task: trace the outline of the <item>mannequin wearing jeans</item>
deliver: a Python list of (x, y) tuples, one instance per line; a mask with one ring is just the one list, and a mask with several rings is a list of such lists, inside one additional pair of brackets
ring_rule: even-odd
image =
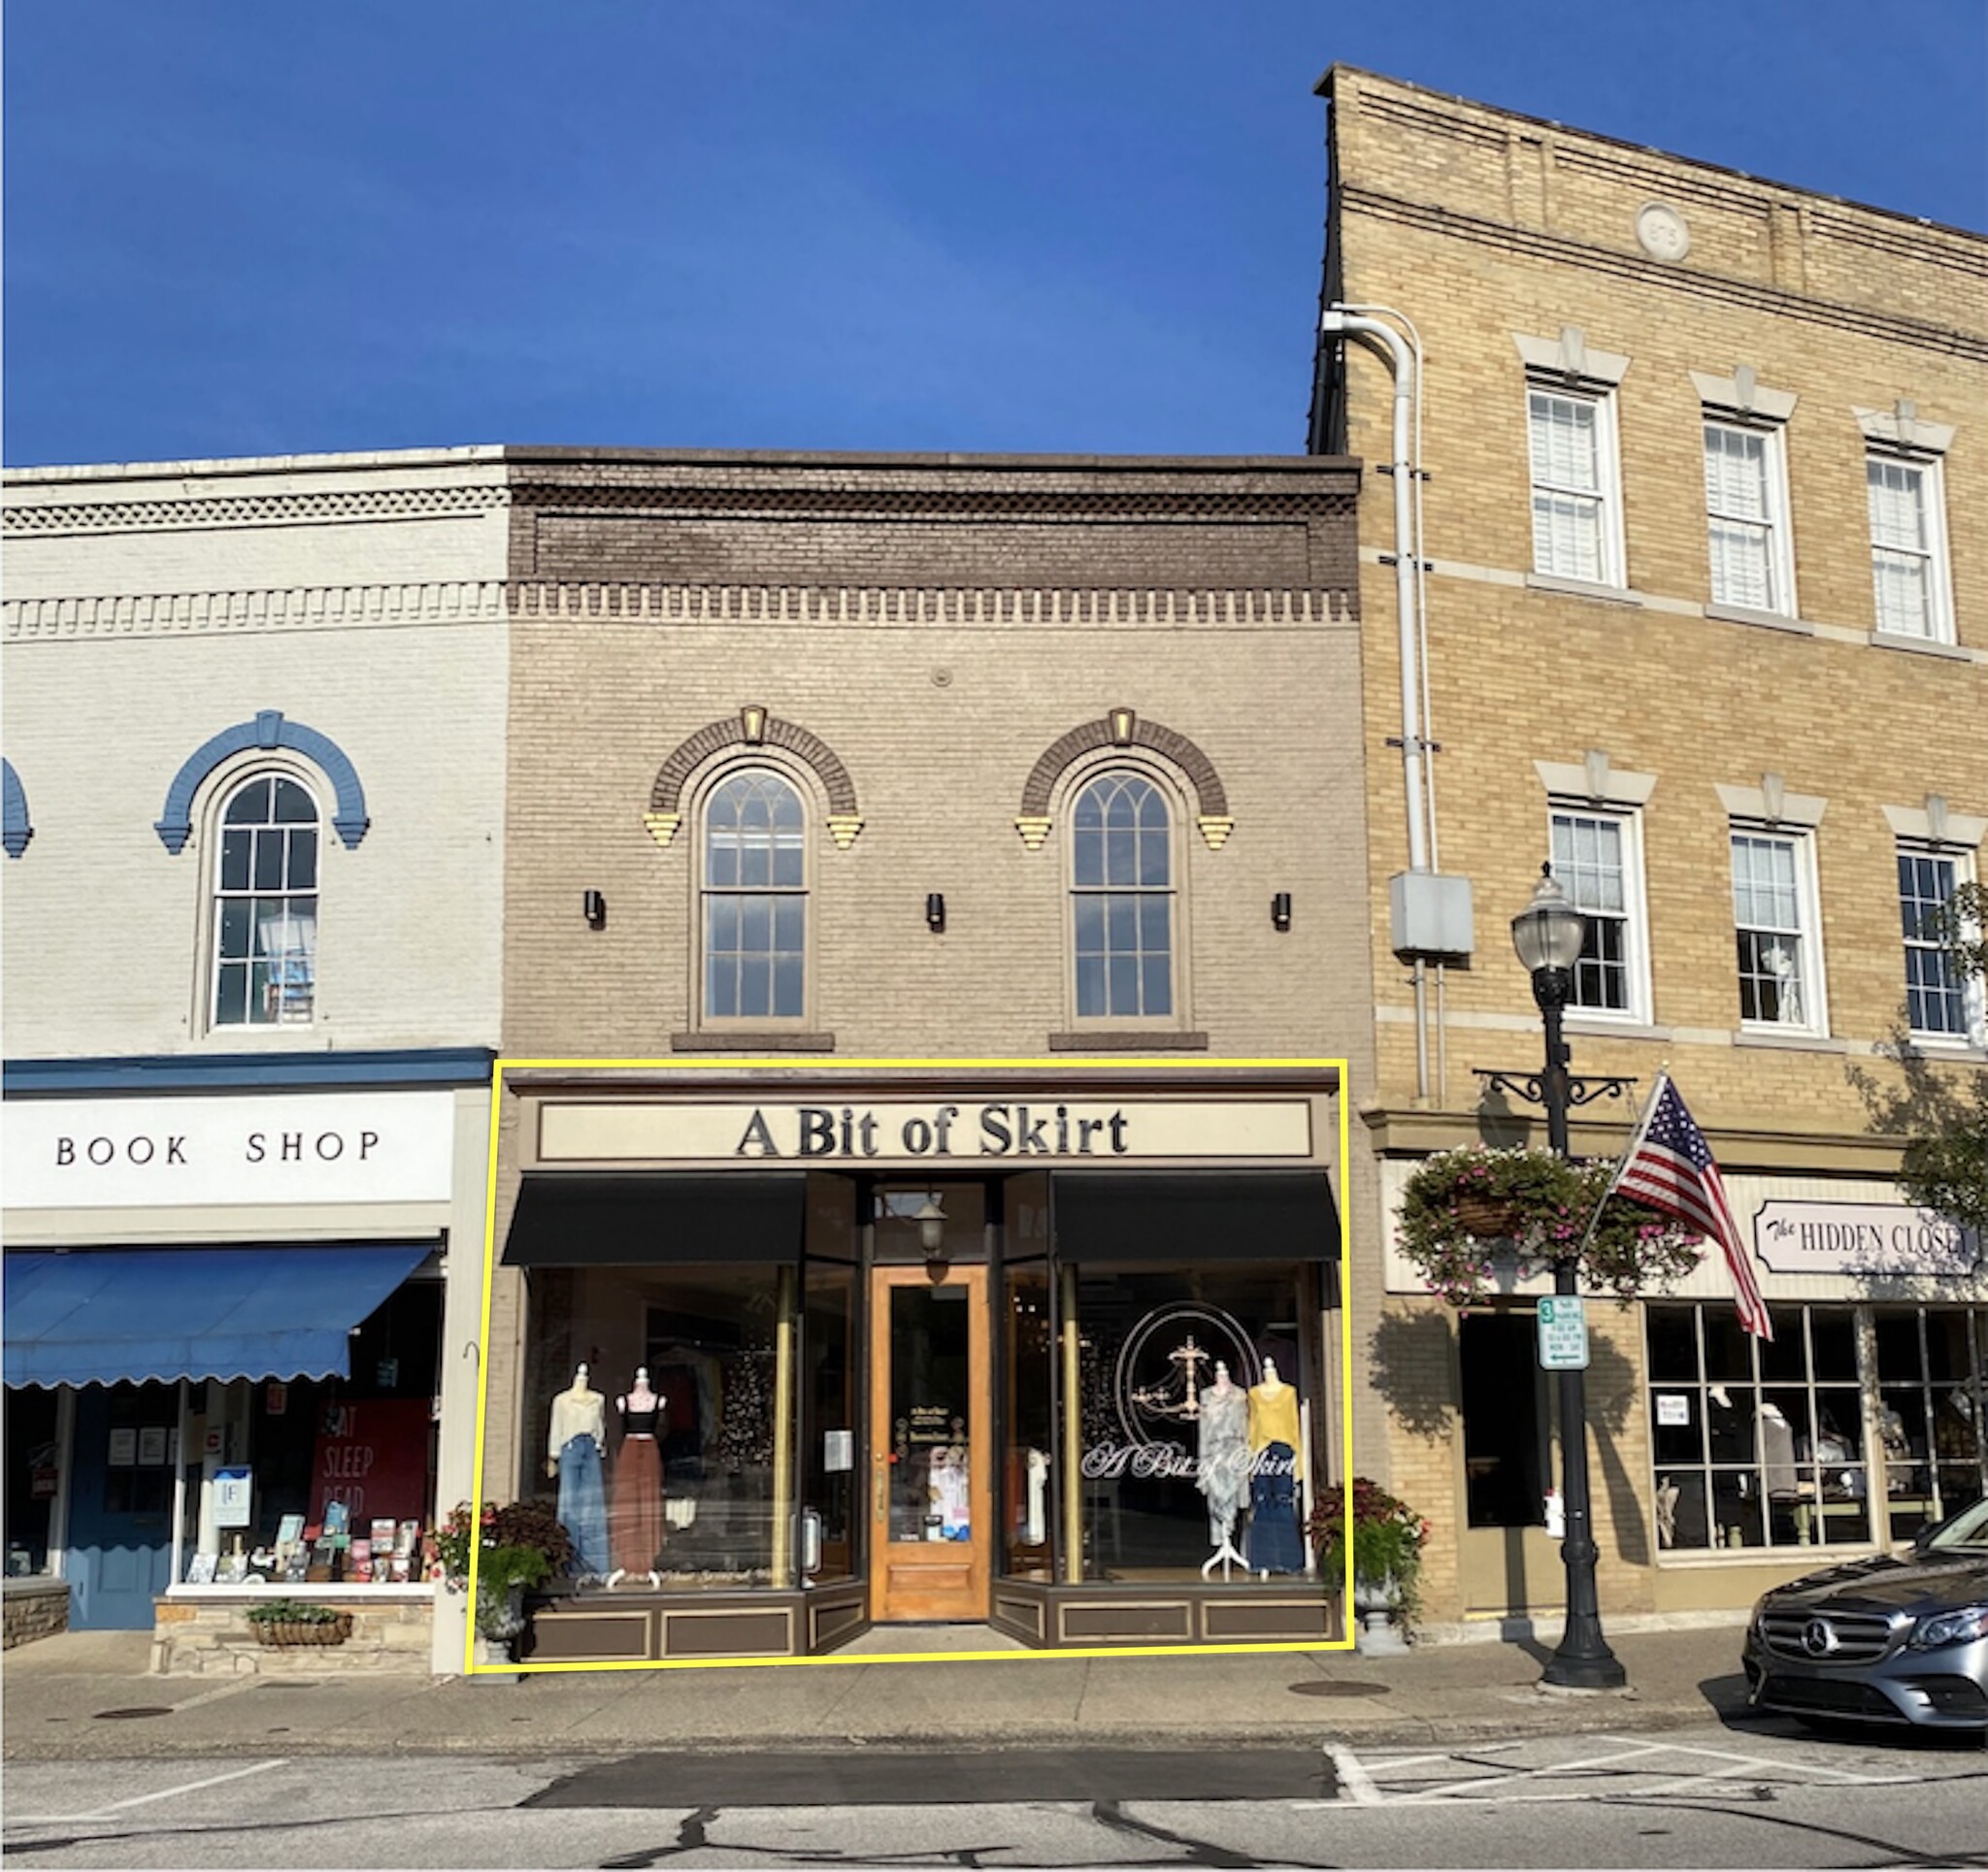
[(560, 1481), (557, 1513), (574, 1544), (576, 1576), (596, 1579), (608, 1573), (610, 1565), (603, 1487), (602, 1455), (606, 1442), (605, 1398), (589, 1385), (587, 1364), (578, 1365), (573, 1386), (556, 1396), (551, 1404), (547, 1469)]

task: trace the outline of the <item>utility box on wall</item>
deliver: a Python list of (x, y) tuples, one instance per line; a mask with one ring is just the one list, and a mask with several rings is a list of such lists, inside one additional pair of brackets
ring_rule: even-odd
[(1400, 961), (1421, 960), (1467, 967), (1474, 945), (1474, 913), (1472, 884), (1466, 875), (1408, 870), (1390, 877), (1391, 949)]

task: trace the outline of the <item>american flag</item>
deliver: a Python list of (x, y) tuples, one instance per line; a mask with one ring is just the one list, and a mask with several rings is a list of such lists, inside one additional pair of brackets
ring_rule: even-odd
[(1768, 1311), (1709, 1147), (1666, 1072), (1662, 1074), (1633, 1144), (1609, 1185), (1719, 1243), (1735, 1285), (1736, 1309), (1744, 1331), (1769, 1341), (1773, 1337)]

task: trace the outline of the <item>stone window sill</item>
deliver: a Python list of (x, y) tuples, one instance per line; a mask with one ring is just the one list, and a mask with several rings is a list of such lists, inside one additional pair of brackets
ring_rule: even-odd
[(1625, 586), (1579, 579), (1535, 572), (1526, 574), (1527, 588), (1579, 597), (1630, 608), (1641, 608), (1646, 602), (1642, 595)]
[(1978, 660), (1976, 653), (1953, 643), (1910, 637), (1873, 630), (1870, 640), (1874, 646), (1955, 661), (1971, 662)]
[(1088, 1031), (1051, 1033), (1048, 1036), (1048, 1050), (1055, 1053), (1115, 1052), (1208, 1051), (1209, 1042), (1207, 1033), (1173, 1030), (1142, 1032), (1119, 1030)]
[(1789, 615), (1728, 604), (1711, 603), (1705, 606), (1705, 615), (1710, 619), (1733, 622), (1810, 638), (1818, 635), (1814, 625)]
[(837, 1040), (833, 1033), (775, 1032), (688, 1032), (670, 1035), (671, 1051), (678, 1053), (834, 1053)]
[(1586, 1037), (1669, 1042), (1674, 1038), (1673, 1029), (1633, 1021), (1613, 1021), (1586, 1013), (1580, 1014), (1569, 1010), (1564, 1018), (1567, 1031)]
[(1784, 1035), (1764, 1029), (1742, 1029), (1735, 1035), (1734, 1045), (1744, 1047), (1780, 1048), (1820, 1053), (1848, 1054), (1848, 1041), (1831, 1036), (1798, 1033)]

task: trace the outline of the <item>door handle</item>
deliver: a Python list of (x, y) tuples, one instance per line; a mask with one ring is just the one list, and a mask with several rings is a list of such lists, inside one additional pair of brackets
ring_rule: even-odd
[(888, 1490), (886, 1464), (883, 1457), (878, 1456), (875, 1459), (874, 1471), (874, 1518), (880, 1523), (886, 1521), (888, 1509)]

